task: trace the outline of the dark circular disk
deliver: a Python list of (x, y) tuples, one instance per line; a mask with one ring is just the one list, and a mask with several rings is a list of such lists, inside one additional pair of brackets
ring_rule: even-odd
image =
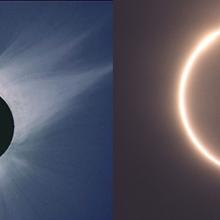
[(14, 131), (14, 121), (12, 113), (9, 107), (5, 101), (0, 97), (0, 156), (2, 156), (6, 151), (10, 145), (11, 142), (13, 137)]

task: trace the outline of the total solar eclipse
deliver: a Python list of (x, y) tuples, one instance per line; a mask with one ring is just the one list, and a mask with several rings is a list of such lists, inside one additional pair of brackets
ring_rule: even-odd
[(14, 122), (12, 113), (9, 107), (5, 101), (0, 97), (0, 156), (2, 156), (6, 151), (10, 145), (11, 142), (13, 137), (14, 129)]
[(194, 147), (204, 156), (210, 161), (215, 164), (215, 165), (220, 166), (220, 158), (218, 158), (213, 154), (209, 151), (209, 146), (203, 144), (201, 140), (195, 132), (193, 128), (189, 119), (188, 114), (186, 102), (187, 99), (186, 94), (188, 81), (190, 77), (193, 73), (193, 68), (195, 64), (199, 65), (199, 58), (208, 48), (213, 43), (218, 39), (220, 38), (220, 29), (209, 34), (202, 39), (195, 48), (192, 52), (187, 61), (184, 67), (180, 78), (178, 92), (178, 108), (182, 124), (187, 135), (191, 141)]

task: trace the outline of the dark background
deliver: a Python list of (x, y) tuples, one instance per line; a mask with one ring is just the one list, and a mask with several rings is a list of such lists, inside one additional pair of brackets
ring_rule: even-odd
[[(114, 37), (115, 41), (114, 50), (114, 68), (115, 130), (114, 134), (115, 142), (115, 216), (117, 220), (158, 220), (213, 219), (220, 219), (220, 170), (202, 157), (192, 146), (184, 132), (178, 116), (176, 100), (177, 92), (177, 83), (183, 66), (192, 49), (202, 36), (220, 27), (220, 1), (173, 1), (119, 0), (115, 2)], [(199, 97), (201, 103), (206, 102), (206, 107), (214, 107), (207, 103), (208, 90), (203, 90), (203, 95)], [(217, 137), (220, 126), (216, 122), (214, 132)], [(209, 89), (212, 84), (214, 80), (209, 80)], [(219, 112), (213, 116), (218, 118)], [(205, 127), (209, 128), (208, 121)], [(220, 92), (216, 90), (215, 95)], [(218, 103), (218, 99), (213, 104)]]

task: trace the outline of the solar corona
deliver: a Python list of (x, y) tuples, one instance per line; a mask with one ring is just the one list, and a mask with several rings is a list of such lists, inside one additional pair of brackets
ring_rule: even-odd
[(217, 156), (210, 152), (209, 147), (203, 143), (195, 132), (192, 126), (188, 116), (187, 109), (186, 101), (187, 99), (186, 95), (187, 89), (187, 85), (191, 75), (193, 74), (193, 68), (195, 65), (195, 63), (199, 62), (199, 59), (202, 54), (204, 54), (209, 47), (210, 46), (220, 38), (220, 30), (219, 30), (212, 32), (203, 38), (196, 46), (190, 55), (185, 65), (181, 74), (178, 86), (178, 109), (181, 121), (185, 131), (188, 137), (192, 143), (195, 148), (207, 159), (214, 164), (220, 167), (220, 160)]

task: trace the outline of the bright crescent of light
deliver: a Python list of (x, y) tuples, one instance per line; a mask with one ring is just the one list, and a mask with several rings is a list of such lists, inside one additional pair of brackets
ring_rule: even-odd
[(186, 104), (186, 98), (187, 82), (189, 78), (192, 73), (192, 69), (194, 64), (202, 53), (219, 37), (220, 37), (220, 30), (213, 32), (205, 37), (196, 47), (190, 56), (185, 65), (181, 76), (179, 84), (178, 97), (178, 106), (181, 119), (182, 122), (185, 130), (187, 134), (191, 141), (197, 149), (200, 152), (208, 159), (213, 163), (218, 166), (220, 166), (220, 159), (219, 159), (212, 154), (208, 149), (208, 147), (204, 145), (196, 135), (192, 127), (188, 118)]

